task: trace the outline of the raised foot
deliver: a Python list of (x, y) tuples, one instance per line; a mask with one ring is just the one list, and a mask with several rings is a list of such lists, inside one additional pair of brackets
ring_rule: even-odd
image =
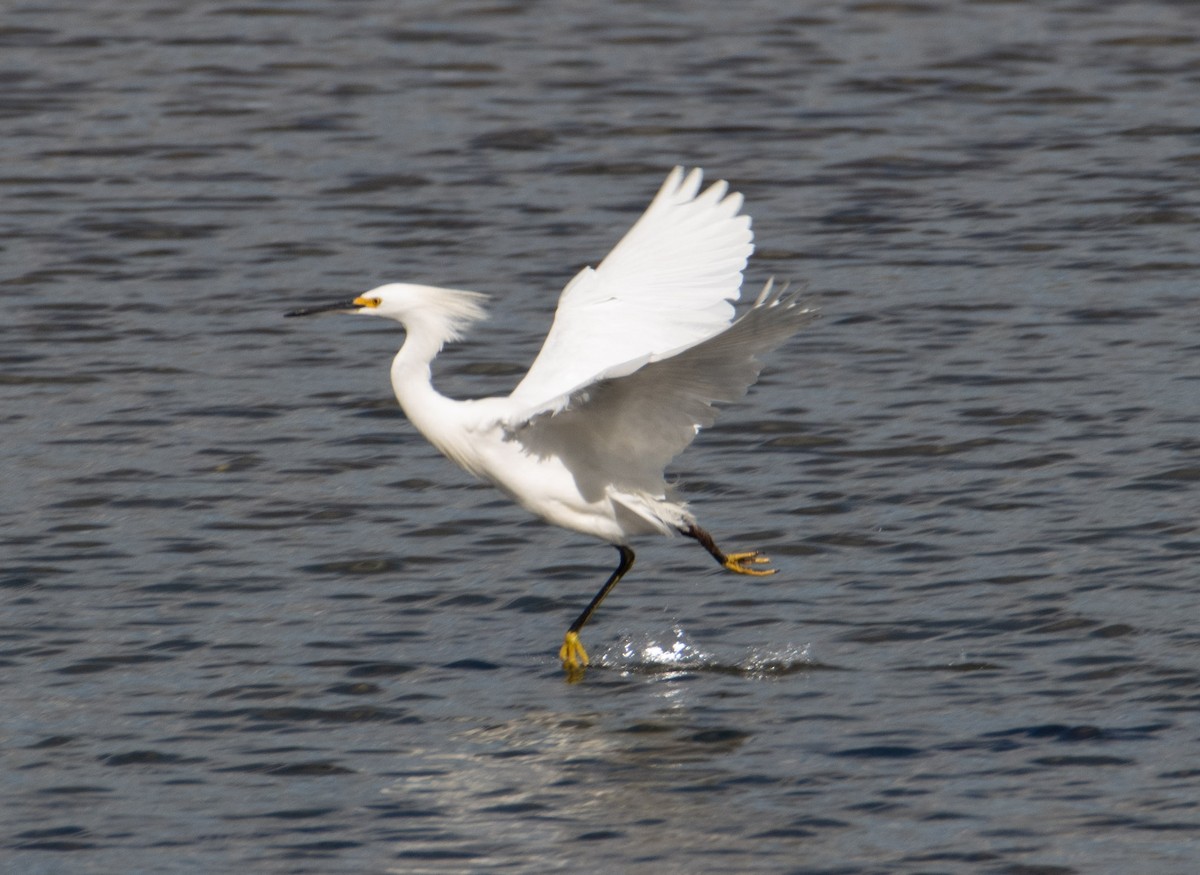
[(581, 679), (585, 669), (589, 663), (588, 655), (576, 631), (568, 631), (565, 636), (559, 654), (569, 682), (574, 682)]
[(723, 565), (727, 569), (736, 573), (755, 576), (768, 576), (776, 573), (776, 569), (760, 569), (751, 567), (752, 565), (769, 563), (771, 559), (757, 551), (726, 554)]

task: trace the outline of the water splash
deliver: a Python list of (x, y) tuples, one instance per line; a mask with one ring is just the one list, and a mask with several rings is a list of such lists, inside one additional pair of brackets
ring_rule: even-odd
[(818, 663), (811, 656), (811, 642), (801, 646), (788, 645), (779, 650), (754, 650), (744, 664), (746, 673), (757, 676), (771, 676), (788, 674), (819, 667)]
[(658, 667), (681, 669), (700, 667), (711, 661), (711, 657), (687, 641), (686, 633), (678, 624), (672, 628), (673, 640), (663, 643), (653, 638), (634, 639), (627, 636), (620, 645), (621, 650), (618, 662), (629, 666)]
[(684, 673), (707, 672), (734, 674), (749, 677), (768, 677), (784, 675), (820, 667), (811, 656), (811, 643), (800, 646), (790, 644), (778, 649), (754, 649), (739, 656), (724, 655), (706, 651), (689, 641), (684, 629), (677, 625), (672, 628), (672, 637), (666, 640), (656, 635), (626, 635), (597, 661), (603, 664), (631, 673), (642, 672), (677, 676)]

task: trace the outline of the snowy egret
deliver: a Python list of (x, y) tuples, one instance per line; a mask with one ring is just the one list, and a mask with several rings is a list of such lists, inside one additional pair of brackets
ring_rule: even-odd
[(563, 288), (548, 337), (528, 372), (509, 396), (460, 401), (441, 396), (432, 386), (430, 364), (445, 343), (459, 339), (467, 325), (483, 318), (482, 295), (469, 291), (403, 283), (384, 284), (350, 301), (292, 311), (287, 316), (346, 311), (399, 321), (408, 335), (391, 364), (391, 385), (407, 418), (439, 451), (473, 475), (493, 483), (526, 510), (552, 524), (604, 540), (619, 551), (618, 565), (566, 633), (559, 654), (569, 679), (578, 679), (589, 660), (579, 631), (635, 561), (629, 539), (646, 534), (683, 534), (699, 542), (726, 570), (747, 575), (772, 575), (768, 558), (757, 551), (725, 553), (665, 481), (664, 467), (717, 418), (712, 404), (741, 398), (762, 370), (758, 357), (783, 343), (816, 315), (768, 281), (752, 307), (736, 320), (733, 302), (739, 298), (743, 270), (753, 249), (749, 217), (740, 213), (743, 199), (720, 180), (701, 192), (702, 171), (675, 167), (643, 215), (597, 268), (585, 267)]

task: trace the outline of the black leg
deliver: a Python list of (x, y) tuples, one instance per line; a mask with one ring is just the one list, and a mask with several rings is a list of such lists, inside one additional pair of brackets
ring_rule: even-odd
[(568, 675), (568, 680), (574, 681), (582, 677), (583, 669), (588, 663), (588, 656), (579, 638), (579, 632), (609, 593), (633, 565), (635, 556), (634, 551), (625, 545), (615, 545), (620, 554), (619, 564), (585, 609), (571, 625), (564, 638), (564, 642), (560, 650), (560, 656)]
[(692, 522), (687, 529), (680, 530), (686, 535), (698, 541), (714, 558), (718, 563), (724, 566), (727, 561), (727, 555), (719, 549), (711, 535), (705, 530)]
[(569, 628), (567, 632), (578, 633), (587, 622), (603, 600), (633, 565), (635, 556), (634, 551), (625, 545), (615, 545), (620, 553), (620, 560), (618, 566), (611, 575), (589, 604)]

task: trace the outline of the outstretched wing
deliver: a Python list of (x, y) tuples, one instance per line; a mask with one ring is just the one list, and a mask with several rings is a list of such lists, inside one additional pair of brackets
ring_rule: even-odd
[(801, 307), (795, 298), (781, 296), (769, 282), (753, 308), (722, 332), (672, 354), (651, 358), (636, 368), (632, 362), (569, 394), (559, 406), (548, 408), (510, 426), (512, 437), (535, 455), (557, 455), (564, 459), (585, 493), (606, 484), (632, 491), (660, 494), (664, 488), (663, 468), (692, 442), (701, 427), (711, 425), (717, 414), (712, 403), (736, 400), (755, 382), (762, 366), (758, 356), (779, 345), (817, 315), (814, 310)]
[(538, 356), (510, 397), (521, 407), (535, 407), (566, 394), (616, 365), (677, 350), (717, 333), (731, 322), (734, 312), (732, 304), (740, 295), (741, 273), (753, 249), (749, 216), (739, 215), (743, 200), (739, 193), (727, 194), (728, 184), (720, 180), (700, 194), (702, 171), (674, 168), (645, 212), (597, 268), (584, 268), (562, 291), (552, 327)]

